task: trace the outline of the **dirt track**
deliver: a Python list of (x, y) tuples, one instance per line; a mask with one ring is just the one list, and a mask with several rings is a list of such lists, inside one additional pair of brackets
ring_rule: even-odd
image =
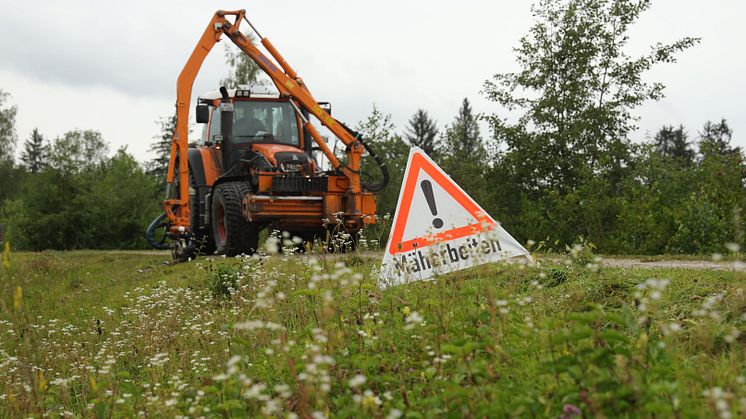
[[(709, 270), (722, 270), (726, 271), (735, 270), (746, 270), (746, 265), (742, 262), (717, 262), (701, 260), (671, 260), (649, 261), (644, 261), (640, 259), (622, 258), (609, 258), (602, 261), (603, 266), (618, 268), (637, 268), (660, 269), (686, 269)], [(545, 260), (560, 261), (560, 259), (550, 258), (540, 258), (540, 260)]]

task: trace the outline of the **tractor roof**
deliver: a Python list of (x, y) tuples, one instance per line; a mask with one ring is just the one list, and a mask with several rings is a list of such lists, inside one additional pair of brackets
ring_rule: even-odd
[[(238, 97), (264, 98), (269, 99), (276, 99), (280, 97), (279, 93), (274, 86), (258, 85), (239, 85), (238, 88), (228, 88), (228, 93), (231, 98), (236, 97), (236, 91), (245, 92), (250, 92), (249, 95), (241, 94)], [(218, 90), (214, 90), (206, 93), (199, 97), (200, 99), (213, 100), (220, 99), (222, 96)]]

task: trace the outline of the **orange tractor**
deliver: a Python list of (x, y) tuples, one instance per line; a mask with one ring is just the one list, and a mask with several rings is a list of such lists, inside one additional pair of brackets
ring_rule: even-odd
[[(166, 198), (163, 203), (164, 212), (151, 223), (146, 234), (149, 244), (160, 249), (170, 248), (175, 259), (184, 260), (196, 255), (216, 252), (230, 256), (253, 253), (257, 250), (260, 231), (265, 228), (287, 232), (304, 240), (329, 237), (329, 225), (354, 237), (366, 224), (375, 223), (376, 202), (374, 192), (381, 190), (388, 182), (388, 172), (385, 165), (360, 136), (330, 115), (330, 105), (316, 101), (303, 81), (268, 40), (260, 35), (246, 17), (244, 10), (216, 12), (179, 76), (177, 84), (176, 119), (167, 178)], [(190, 148), (188, 121), (192, 85), (206, 56), (224, 34), (242, 51), (249, 56), (271, 79), (277, 91), (264, 86), (243, 87), (232, 89), (222, 88), (197, 99), (196, 122), (204, 125), (198, 146)], [(313, 116), (346, 146), (346, 155), (342, 158), (336, 157), (309, 119)], [(367, 184), (361, 181), (361, 159), (366, 150), (383, 172), (381, 182)], [(245, 20), (274, 60), (263, 54), (239, 28)], [(319, 153), (326, 157), (329, 167), (325, 171), (315, 157)], [(155, 231), (160, 228), (166, 230), (162, 240), (155, 240)]]

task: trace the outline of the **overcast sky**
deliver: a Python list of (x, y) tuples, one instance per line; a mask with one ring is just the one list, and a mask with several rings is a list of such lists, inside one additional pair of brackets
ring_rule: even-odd
[[(353, 124), (369, 115), (373, 103), (392, 116), (399, 130), (419, 107), (428, 111), (441, 127), (452, 120), (464, 96), (471, 99), (477, 112), (496, 112), (500, 109), (480, 96), (481, 85), (491, 74), (516, 70), (512, 49), (532, 24), (529, 1), (492, 1), (484, 0), (436, 1), (384, 0), (360, 2), (337, 0), (315, 1), (147, 1), (137, 0), (124, 2), (36, 0), (23, 2), (0, 0), (0, 88), (12, 94), (10, 102), (18, 106), (17, 127), (21, 145), (35, 126), (47, 137), (54, 137), (74, 128), (99, 130), (114, 149), (124, 145), (141, 161), (151, 158), (147, 150), (158, 130), (155, 120), (173, 113), (176, 77), (215, 10), (245, 8), (254, 25), (269, 38), (305, 80), (318, 100), (332, 102), (335, 117)], [(666, 83), (666, 99), (641, 107), (638, 140), (651, 136), (660, 126), (684, 124), (692, 139), (705, 121), (726, 118), (734, 131), (734, 144), (746, 147), (746, 56), (744, 52), (746, 3), (734, 0), (654, 0), (652, 7), (632, 30), (629, 53), (643, 53), (652, 42), (671, 42), (686, 35), (703, 37), (701, 44), (679, 55), (679, 63), (661, 65), (649, 74), (649, 80)], [(194, 96), (214, 88), (227, 71), (223, 45), (216, 46), (194, 85)]]

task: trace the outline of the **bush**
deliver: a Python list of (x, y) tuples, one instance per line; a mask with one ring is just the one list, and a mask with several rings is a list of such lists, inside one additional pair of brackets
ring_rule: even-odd
[(240, 276), (240, 272), (238, 269), (225, 265), (218, 265), (216, 268), (208, 272), (206, 279), (206, 286), (214, 298), (219, 299), (228, 297), (236, 291)]

